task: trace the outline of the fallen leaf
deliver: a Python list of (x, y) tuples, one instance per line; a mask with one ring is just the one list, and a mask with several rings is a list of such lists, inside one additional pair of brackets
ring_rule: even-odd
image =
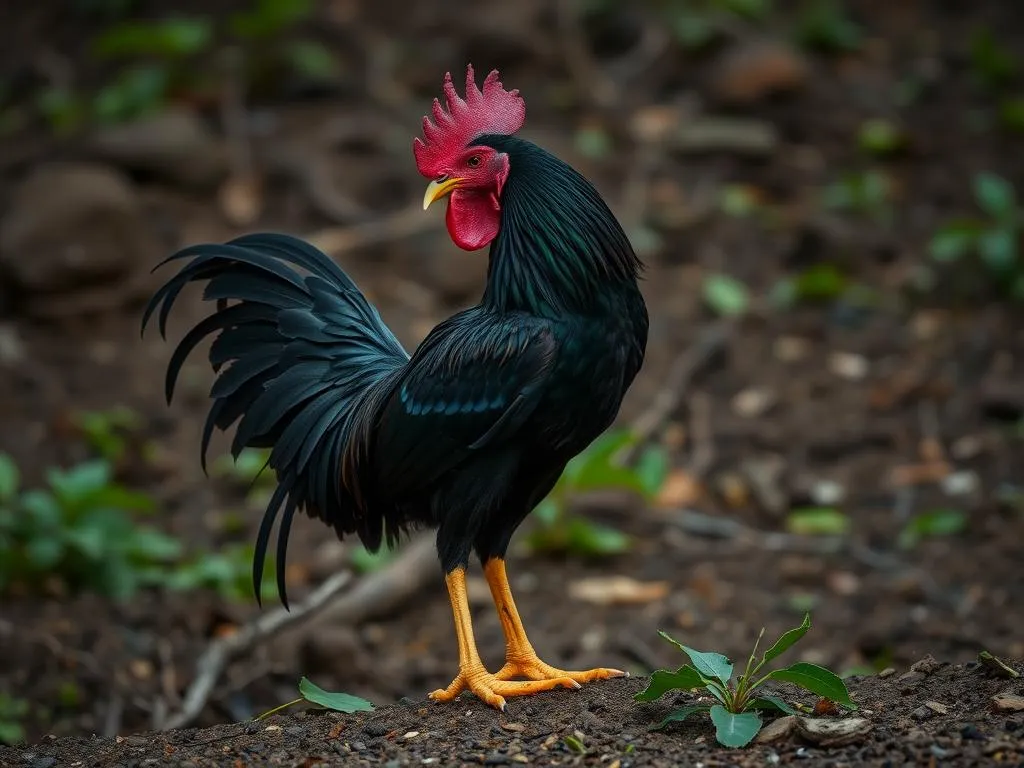
[(670, 584), (666, 581), (642, 582), (624, 576), (610, 576), (589, 578), (576, 581), (569, 585), (569, 595), (576, 599), (599, 605), (626, 604), (645, 604), (660, 600), (668, 594)]
[(801, 717), (797, 722), (797, 726), (800, 733), (806, 740), (820, 746), (839, 746), (852, 743), (864, 737), (873, 727), (872, 723), (864, 718), (824, 719), (817, 719)]
[(675, 470), (669, 474), (654, 500), (655, 507), (676, 509), (690, 505), (697, 501), (701, 495), (700, 482), (685, 470)]
[(227, 221), (233, 225), (241, 227), (251, 225), (259, 216), (263, 208), (263, 192), (261, 180), (254, 175), (240, 175), (231, 177), (220, 187), (218, 195), (220, 207)]
[(797, 727), (797, 716), (789, 715), (777, 719), (767, 724), (758, 734), (753, 741), (756, 743), (768, 743), (780, 740), (792, 734)]
[(949, 710), (947, 706), (937, 701), (925, 701), (923, 705), (938, 714), (948, 714)]
[(1024, 696), (1017, 695), (1012, 693), (1005, 692), (993, 696), (991, 701), (995, 710), (1006, 712), (1017, 712), (1024, 711)]

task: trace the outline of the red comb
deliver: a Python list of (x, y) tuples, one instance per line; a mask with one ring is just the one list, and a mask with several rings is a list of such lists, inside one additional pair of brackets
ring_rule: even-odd
[(443, 88), (447, 111), (441, 105), (438, 99), (434, 99), (432, 110), (435, 123), (426, 115), (423, 119), (423, 140), (417, 137), (414, 141), (414, 154), (419, 172), (427, 178), (435, 178), (443, 174), (445, 162), (468, 145), (475, 137), (489, 133), (507, 135), (515, 133), (525, 121), (525, 104), (517, 89), (506, 91), (501, 84), (497, 70), (492, 70), (485, 78), (482, 91), (476, 85), (472, 64), (467, 66), (465, 101), (458, 95), (449, 72), (445, 76)]

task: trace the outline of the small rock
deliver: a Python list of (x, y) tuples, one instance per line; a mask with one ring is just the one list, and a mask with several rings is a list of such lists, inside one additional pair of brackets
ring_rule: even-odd
[(799, 732), (806, 740), (819, 746), (828, 747), (839, 746), (852, 743), (861, 739), (872, 730), (873, 726), (871, 722), (865, 718), (819, 719), (800, 717), (797, 724)]
[(867, 376), (869, 369), (869, 364), (866, 358), (858, 354), (842, 352), (834, 352), (829, 357), (829, 369), (836, 375), (849, 380), (861, 380)]
[(979, 483), (979, 479), (976, 473), (970, 470), (964, 470), (949, 473), (940, 480), (941, 489), (949, 496), (966, 496), (972, 494), (978, 487)]
[(879, 672), (877, 676), (884, 679), (893, 675), (896, 674), (896, 669), (892, 667), (887, 667)]
[(725, 52), (716, 63), (710, 86), (712, 97), (720, 102), (735, 105), (750, 105), (777, 93), (797, 90), (804, 85), (808, 75), (807, 63), (793, 48), (778, 42), (762, 40), (740, 43)]
[(364, 726), (363, 731), (364, 733), (372, 738), (379, 738), (385, 736), (389, 731), (388, 727), (381, 723), (371, 722)]
[(920, 672), (914, 671), (908, 671), (899, 677), (898, 680), (902, 685), (901, 692), (905, 695), (914, 691), (919, 684), (924, 681), (926, 675)]
[(918, 721), (921, 721), (929, 719), (935, 714), (929, 707), (922, 705), (914, 710), (911, 714), (912, 718)]
[(791, 336), (781, 336), (776, 338), (773, 344), (773, 351), (775, 358), (783, 362), (790, 363), (797, 362), (804, 359), (808, 356), (810, 349), (810, 345), (809, 341), (801, 337)]
[(1024, 711), (1024, 697), (1013, 693), (1003, 692), (992, 697), (992, 704), (995, 710), (1005, 712), (1017, 712)]
[(809, 490), (812, 501), (817, 505), (825, 507), (831, 507), (839, 505), (845, 498), (845, 490), (844, 486), (837, 482), (825, 479), (820, 479), (814, 481)]
[(909, 669), (913, 672), (918, 672), (927, 675), (931, 674), (941, 668), (942, 664), (935, 659), (930, 653), (919, 660), (913, 663)]
[(767, 724), (757, 735), (754, 739), (755, 743), (768, 743), (780, 740), (789, 736), (796, 730), (798, 717), (792, 715), (788, 715), (777, 719)]
[(940, 702), (934, 701), (926, 701), (924, 705), (925, 706), (937, 714), (943, 715), (948, 714), (948, 707)]
[(981, 741), (987, 738), (985, 734), (973, 723), (964, 723), (960, 728), (960, 735), (967, 740), (972, 740)]
[[(106, 308), (150, 290), (138, 277), (147, 274), (164, 250), (142, 213), (136, 192), (126, 177), (104, 166), (74, 163), (52, 163), (39, 167), (16, 188), (5, 216), (0, 221), (0, 270), (8, 275), (27, 307), (48, 305), (50, 310), (40, 309), (34, 314), (72, 315), (79, 299), (85, 299), (84, 306)], [(108, 292), (90, 303), (87, 295), (94, 289)]]
[(741, 391), (732, 399), (732, 408), (737, 415), (746, 418), (756, 418), (765, 414), (778, 402), (775, 393), (768, 389), (751, 387)]
[(96, 134), (91, 141), (92, 150), (100, 157), (130, 170), (151, 174), (175, 183), (194, 188), (210, 188), (218, 184), (227, 174), (227, 155), (221, 142), (195, 113), (181, 109), (173, 109), (132, 122), (105, 128)]
[(57, 758), (50, 756), (46, 756), (42, 757), (38, 757), (31, 762), (31, 768), (53, 768), (57, 763)]

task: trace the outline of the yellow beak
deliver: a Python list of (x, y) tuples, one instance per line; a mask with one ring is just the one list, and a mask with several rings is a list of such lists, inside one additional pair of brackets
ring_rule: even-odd
[(423, 200), (423, 209), (427, 210), (432, 203), (441, 198), (449, 194), (462, 183), (463, 179), (455, 177), (445, 179), (442, 181), (431, 181), (426, 188)]

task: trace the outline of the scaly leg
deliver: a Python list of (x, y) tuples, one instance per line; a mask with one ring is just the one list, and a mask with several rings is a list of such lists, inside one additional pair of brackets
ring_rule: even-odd
[(446, 576), (446, 583), (453, 612), (459, 652), (459, 673), (447, 688), (434, 691), (429, 696), (434, 700), (446, 702), (454, 699), (462, 692), (468, 689), (488, 704), (503, 711), (505, 707), (505, 697), (531, 694), (559, 687), (578, 688), (580, 683), (563, 675), (546, 675), (543, 679), (527, 682), (510, 682), (489, 673), (484, 666), (477, 651), (469, 608), (464, 568), (457, 568)]
[(527, 636), (513, 599), (507, 577), (504, 560), (500, 558), (492, 558), (484, 566), (485, 576), (497, 609), (506, 640), (506, 664), (494, 675), (498, 680), (506, 680), (521, 677), (534, 681), (570, 679), (582, 683), (611, 678), (628, 676), (624, 671), (608, 668), (599, 668), (583, 671), (566, 671), (550, 666), (538, 657)]

